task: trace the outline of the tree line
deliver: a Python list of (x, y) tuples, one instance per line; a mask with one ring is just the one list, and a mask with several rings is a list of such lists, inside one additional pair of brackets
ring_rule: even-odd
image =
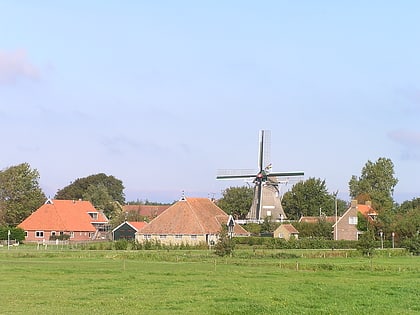
[[(28, 163), (23, 163), (6, 168), (0, 171), (0, 226), (15, 227), (48, 200), (39, 183), (40, 175), (36, 169), (32, 169)], [(53, 199), (70, 200), (89, 200), (95, 207), (95, 208), (104, 212), (106, 216), (112, 220), (121, 220), (122, 215), (122, 207), (125, 203), (124, 187), (122, 181), (112, 176), (107, 175), (103, 173), (99, 173), (82, 178), (78, 178), (67, 186), (57, 191)]]
[[(358, 227), (362, 230), (369, 229), (377, 234), (379, 230), (389, 236), (392, 232), (403, 238), (418, 237), (420, 226), (420, 197), (399, 204), (394, 201), (393, 196), (394, 189), (398, 182), (394, 172), (394, 165), (390, 159), (381, 157), (375, 162), (368, 161), (363, 168), (360, 176), (353, 175), (349, 181), (349, 191), (351, 199), (357, 199), (360, 204), (368, 200), (372, 202), (373, 208), (380, 214), (374, 226), (370, 226), (360, 218)], [(6, 168), (0, 171), (0, 226), (16, 226), (44, 203), (47, 198), (39, 185), (39, 172), (27, 163), (17, 165)], [(121, 222), (125, 219), (122, 207), (125, 203), (124, 186), (121, 180), (103, 173), (99, 173), (82, 178), (78, 178), (67, 186), (57, 191), (54, 199), (86, 200), (91, 201), (95, 208), (104, 212), (114, 223)], [(336, 201), (339, 216), (348, 208), (348, 202), (337, 198), (337, 192), (329, 193), (326, 181), (318, 178), (309, 178), (296, 184), (282, 197), (282, 205), (289, 219), (297, 220), (302, 216), (327, 216), (334, 215)], [(252, 188), (244, 186), (242, 187), (231, 187), (225, 190), (221, 199), (217, 201), (218, 206), (236, 218), (244, 218), (250, 209), (254, 193)]]
[[(380, 233), (390, 239), (393, 232), (401, 240), (419, 237), (420, 223), (420, 197), (398, 204), (393, 198), (394, 189), (398, 182), (395, 175), (393, 162), (387, 158), (382, 157), (374, 162), (368, 161), (362, 169), (360, 176), (351, 176), (349, 183), (349, 195), (352, 200), (357, 200), (360, 205), (369, 200), (378, 214), (376, 222), (369, 222), (361, 215), (358, 221), (358, 229), (362, 231), (368, 231), (377, 238)], [(338, 216), (342, 215), (349, 208), (349, 202), (337, 198), (337, 192), (329, 193), (326, 181), (318, 178), (309, 178), (304, 181), (296, 183), (290, 190), (283, 195), (282, 204), (285, 212), (290, 220), (297, 220), (302, 216), (313, 216), (322, 217), (335, 215), (335, 208), (337, 203)], [(225, 190), (222, 197), (218, 202), (219, 206), (228, 213), (239, 219), (244, 219), (250, 208), (253, 196), (253, 188), (244, 186), (240, 187), (230, 187)], [(320, 219), (320, 226), (315, 236), (323, 235), (323, 230), (332, 228)], [(329, 230), (326, 234), (332, 235)]]

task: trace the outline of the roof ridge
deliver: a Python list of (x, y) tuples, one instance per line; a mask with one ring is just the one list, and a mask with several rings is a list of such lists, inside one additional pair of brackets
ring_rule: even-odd
[(188, 205), (196, 219), (196, 221), (198, 224), (202, 232), (205, 232), (205, 228), (203, 226), (201, 222), (201, 217), (197, 215), (197, 214), (194, 207), (189, 203), (188, 199), (186, 200)]
[(63, 227), (66, 231), (67, 229), (67, 223), (66, 225), (61, 215), (61, 211), (59, 211), (54, 203), (50, 203), (52, 204), (46, 204), (52, 206), (59, 222), (59, 225)]

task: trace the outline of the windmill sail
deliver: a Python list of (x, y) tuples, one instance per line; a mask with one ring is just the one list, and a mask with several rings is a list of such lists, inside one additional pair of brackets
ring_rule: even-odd
[(237, 179), (254, 178), (254, 196), (252, 205), (249, 213), (247, 217), (250, 220), (254, 220), (259, 221), (269, 216), (274, 220), (280, 220), (287, 217), (282, 207), (279, 192), (279, 187), (278, 177), (287, 177), (304, 176), (304, 171), (284, 172), (272, 172), (271, 168), (270, 153), (270, 149), (271, 133), (266, 130), (261, 130), (260, 132), (258, 158), (258, 169), (257, 173), (251, 170), (243, 170), (243, 173), (239, 170), (224, 170), (217, 175), (216, 179)]

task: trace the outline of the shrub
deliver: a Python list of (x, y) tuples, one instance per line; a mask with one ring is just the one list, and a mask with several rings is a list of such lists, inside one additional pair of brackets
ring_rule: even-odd
[[(23, 242), (21, 241), (25, 240), (25, 233), (23, 229), (19, 228), (18, 228), (3, 226), (4, 227), (0, 227), (0, 240), (7, 240), (8, 238), (9, 237), (10, 239), (11, 240), (15, 240), (19, 242)], [(10, 230), (10, 237), (8, 234)]]
[(239, 245), (245, 245), (262, 247), (276, 249), (355, 249), (357, 246), (357, 241), (352, 241), (344, 240), (336, 241), (323, 238), (304, 238), (296, 239), (292, 238), (288, 241), (284, 239), (279, 238), (259, 237), (239, 237), (235, 239), (235, 243)]
[(118, 240), (114, 242), (114, 246), (116, 250), (127, 250), (129, 242), (125, 239), (122, 239)]
[(249, 232), (254, 236), (258, 236), (260, 234), (261, 230), (261, 225), (256, 223), (246, 223), (248, 224), (244, 224), (242, 227)]
[(376, 243), (375, 238), (374, 232), (371, 230), (364, 233), (363, 233), (359, 239), (357, 247), (359, 251), (361, 251), (363, 255), (365, 255), (369, 256), (373, 255)]
[(215, 250), (215, 254), (219, 256), (221, 256), (232, 255), (235, 245), (235, 241), (228, 236), (227, 229), (225, 226), (223, 226), (219, 239), (214, 248)]
[(329, 222), (322, 218), (320, 218), (317, 223), (298, 222), (294, 222), (293, 225), (299, 232), (299, 236), (302, 238), (319, 238), (332, 239), (333, 224)]
[(404, 240), (402, 243), (402, 246), (408, 250), (414, 255), (420, 255), (420, 237), (418, 234), (416, 237)]
[(135, 240), (132, 240), (131, 245), (131, 249), (134, 250), (139, 250), (143, 249), (143, 244)]

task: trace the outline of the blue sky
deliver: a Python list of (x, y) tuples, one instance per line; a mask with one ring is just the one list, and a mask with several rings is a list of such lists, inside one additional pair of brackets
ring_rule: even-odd
[(0, 130), (2, 137), (1, 169), (26, 161), (40, 172), (40, 183), (46, 194), (51, 196), (75, 179), (102, 172), (123, 180), (127, 200), (146, 199), (153, 201), (170, 202), (179, 198), (182, 192), (191, 197), (219, 196), (224, 188), (245, 184), (241, 181), (216, 181), (217, 168), (257, 169), (259, 129), (271, 130), (271, 160), (275, 171), (305, 170), (305, 176), (325, 179), (330, 192), (339, 190), (341, 199), (348, 200), (348, 182), (353, 174), (359, 176), (366, 161), (386, 157), (393, 161), (398, 182), (394, 196), (400, 202), (419, 196), (420, 160), (420, 19), (420, 3), (416, 1), (62, 1), (0, 1)]

